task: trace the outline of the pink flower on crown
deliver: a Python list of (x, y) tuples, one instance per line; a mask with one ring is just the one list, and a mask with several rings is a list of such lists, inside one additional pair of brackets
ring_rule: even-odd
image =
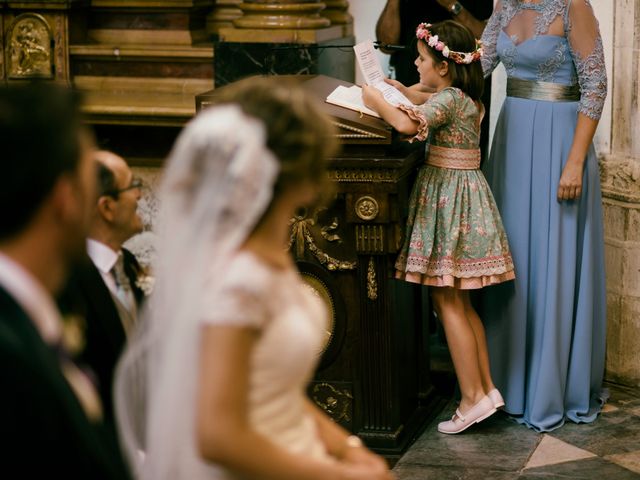
[(446, 45), (442, 42), (438, 42), (435, 47), (436, 50), (442, 52), (444, 50), (445, 46)]

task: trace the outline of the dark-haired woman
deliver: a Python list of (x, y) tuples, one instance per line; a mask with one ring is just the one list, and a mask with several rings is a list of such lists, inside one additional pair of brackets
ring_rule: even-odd
[(415, 61), (421, 84), (436, 91), (424, 104), (410, 108), (391, 106), (374, 87), (364, 87), (364, 101), (400, 132), (428, 142), (426, 164), (421, 167), (411, 196), (406, 238), (396, 264), (397, 278), (430, 286), (433, 303), (444, 328), (462, 394), (461, 403), (451, 420), (439, 424), (438, 429), (441, 433), (456, 434), (487, 418), (503, 405), (503, 399), (491, 380), (484, 328), (469, 299), (469, 290), (514, 279), (513, 264), (499, 214), (488, 186), (480, 170), (480, 124), (484, 110), (480, 100), (484, 83), (480, 63), (481, 49), (469, 30), (453, 21), (446, 21), (435, 25), (421, 24), (417, 30), (419, 56)]

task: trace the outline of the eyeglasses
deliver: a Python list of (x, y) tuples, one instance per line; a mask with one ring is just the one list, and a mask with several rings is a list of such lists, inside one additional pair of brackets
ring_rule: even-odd
[(116, 189), (103, 192), (102, 196), (108, 196), (117, 197), (121, 193), (131, 190), (136, 189), (142, 189), (144, 185), (142, 180), (139, 178), (133, 178), (131, 182), (128, 186), (121, 189)]

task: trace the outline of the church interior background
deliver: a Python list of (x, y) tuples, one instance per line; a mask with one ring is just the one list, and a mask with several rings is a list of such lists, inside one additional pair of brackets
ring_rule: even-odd
[[(385, 0), (268, 0), (80, 0), (18, 1), (0, 0), (0, 83), (18, 82), (36, 75), (76, 86), (86, 94), (85, 112), (102, 146), (122, 154), (148, 186), (140, 206), (146, 229), (127, 245), (149, 263), (154, 255), (153, 225), (158, 207), (154, 192), (162, 170), (162, 163), (181, 127), (196, 113), (196, 96), (213, 90), (247, 74), (320, 74), (346, 81), (360, 82), (349, 45), (375, 36), (375, 23)], [(611, 419), (602, 429), (616, 423), (616, 413), (640, 417), (640, 403), (635, 394), (640, 386), (640, 249), (640, 138), (637, 123), (640, 113), (640, 0), (591, 0), (601, 27), (609, 79), (609, 93), (595, 141), (600, 163), (605, 225), (608, 325), (606, 377), (618, 390), (620, 402), (611, 404)], [(339, 278), (335, 287), (323, 285), (324, 276), (310, 267), (306, 273), (332, 296), (331, 288), (360, 288), (365, 302), (391, 310), (399, 298), (410, 298), (416, 308), (425, 307), (416, 292), (384, 292), (391, 288), (383, 277), (385, 246), (394, 224), (394, 203), (403, 197), (405, 174), (390, 167), (370, 172), (347, 165), (331, 171), (344, 196), (340, 220), (351, 226), (355, 250), (341, 258), (327, 250), (332, 274)], [(482, 450), (492, 454), (487, 471), (502, 463), (526, 478), (525, 464), (533, 469), (543, 452), (565, 452), (573, 460), (604, 459), (625, 471), (611, 471), (613, 478), (640, 478), (640, 430), (633, 432), (634, 443), (620, 449), (604, 451), (579, 439), (575, 429), (567, 429), (561, 436), (542, 436), (517, 429), (497, 442), (473, 445), (473, 436), (467, 437), (467, 448)], [(397, 465), (400, 478), (428, 478), (426, 474), (439, 472), (438, 478), (481, 478), (464, 475), (447, 445), (432, 439), (429, 428)], [(347, 378), (335, 382), (319, 378), (318, 396), (337, 420), (348, 423), (354, 421)], [(355, 155), (382, 155), (382, 147), (371, 140), (376, 125), (362, 126), (343, 118), (352, 140), (362, 134), (358, 141), (344, 141)], [(420, 417), (411, 407), (402, 406), (379, 424), (389, 427)], [(504, 74), (500, 72), (493, 77), (492, 125), (504, 92)], [(392, 367), (380, 364), (378, 373), (394, 378), (404, 367), (390, 360), (399, 345), (391, 343), (384, 348)], [(414, 386), (423, 400), (429, 396), (430, 372), (418, 372), (424, 383)], [(424, 452), (450, 460), (426, 464), (417, 458)], [(512, 453), (514, 442), (523, 448), (501, 460), (500, 447)], [(415, 346), (416, 355), (428, 355), (428, 347), (419, 341)], [(349, 278), (350, 262), (356, 262), (362, 273)], [(295, 226), (303, 231), (312, 224), (302, 217)], [(351, 305), (333, 305), (337, 314), (350, 311)], [(463, 476), (442, 476), (442, 465)], [(362, 418), (375, 417), (374, 412), (354, 412)], [(484, 435), (500, 428), (499, 424), (487, 426)], [(397, 153), (400, 158), (411, 159), (412, 151)], [(379, 319), (381, 328), (389, 327), (382, 313)], [(354, 335), (350, 327), (344, 327), (343, 336)], [(487, 478), (514, 478), (497, 473)], [(381, 63), (388, 65), (387, 57), (380, 54)]]

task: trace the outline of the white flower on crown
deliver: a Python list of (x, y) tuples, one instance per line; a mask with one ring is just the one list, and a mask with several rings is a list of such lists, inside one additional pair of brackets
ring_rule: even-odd
[(450, 57), (449, 56), (450, 50), (447, 46), (445, 46), (442, 51), (442, 55), (446, 58)]
[(433, 36), (429, 37), (428, 44), (431, 47), (435, 47), (437, 44), (439, 40), (438, 35)]

